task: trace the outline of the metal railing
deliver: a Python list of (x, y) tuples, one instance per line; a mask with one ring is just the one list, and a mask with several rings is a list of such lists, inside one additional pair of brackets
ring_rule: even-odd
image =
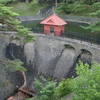
[(100, 37), (98, 37), (86, 34), (79, 33), (73, 32), (67, 32), (69, 31), (65, 32), (64, 36), (65, 34), (65, 38), (66, 37), (79, 40), (82, 42), (83, 41), (90, 42), (92, 45), (92, 43), (96, 44), (100, 44)]
[(100, 44), (100, 37), (93, 36), (91, 35), (85, 34), (74, 32), (67, 31), (63, 33), (61, 33), (58, 31), (52, 31), (52, 32), (49, 30), (43, 30), (43, 28), (39, 29), (39, 27), (37, 30), (33, 30), (34, 33), (39, 33), (44, 34), (44, 33), (49, 35), (50, 34), (54, 34), (55, 37), (55, 33), (58, 34), (60, 33), (61, 35), (60, 36), (69, 38), (74, 39), (80, 40), (82, 42), (83, 41), (90, 42), (92, 45), (92, 43), (96, 44)]

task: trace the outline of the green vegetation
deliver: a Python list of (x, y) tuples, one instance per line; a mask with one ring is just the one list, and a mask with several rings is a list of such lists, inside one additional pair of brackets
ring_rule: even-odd
[(26, 71), (26, 68), (23, 67), (23, 61), (22, 63), (19, 59), (13, 60), (9, 60), (4, 58), (0, 58), (0, 65), (1, 63), (5, 70), (6, 69), (10, 69), (8, 70), (12, 72), (21, 70), (23, 71)]
[(23, 70), (21, 71), (26, 71), (26, 67), (25, 69), (23, 66), (24, 63), (18, 59), (14, 60), (8, 60), (5, 64), (5, 68), (7, 69), (8, 67), (11, 72), (18, 71)]
[(88, 30), (88, 29), (92, 31), (90, 32), (92, 32), (96, 33), (96, 37), (97, 35), (100, 36), (100, 22), (96, 22), (94, 23), (88, 25), (90, 26), (86, 27), (81, 26), (85, 29)]
[(92, 66), (90, 66), (87, 64), (83, 64), (83, 62), (79, 61), (79, 64), (76, 65), (76, 72), (78, 76), (77, 78), (73, 78), (70, 83), (70, 85), (75, 95), (76, 93), (76, 96), (74, 96), (73, 100), (100, 100), (100, 90), (99, 85), (100, 87), (100, 80), (99, 82), (100, 78), (100, 65), (96, 62), (94, 62)]
[[(97, 9), (94, 9), (94, 6), (93, 5), (95, 5), (95, 3), (93, 5), (89, 5), (82, 2), (80, 1), (81, 2), (77, 1), (71, 4), (68, 4), (68, 3), (59, 3), (57, 8), (55, 8), (55, 10), (58, 14), (62, 14), (62, 13), (66, 15), (67, 14), (67, 15), (75, 15), (75, 16), (86, 16), (87, 17), (87, 16), (90, 17), (90, 15), (89, 14), (98, 10)], [(99, 4), (97, 3), (97, 4)], [(99, 5), (98, 6), (99, 6)]]
[(19, 20), (15, 18), (19, 15), (18, 14), (12, 11), (11, 12), (11, 7), (7, 7), (2, 4), (0, 4), (0, 9), (1, 7), (0, 12), (0, 23), (4, 24), (8, 26), (12, 29), (17, 32), (17, 35), (21, 36), (19, 37), (24, 37), (23, 41), (24, 43), (29, 42), (31, 42), (35, 40), (33, 35), (29, 34), (30, 32), (28, 28), (25, 28), (21, 25), (19, 24), (22, 22), (18, 21)]
[(54, 90), (56, 86), (57, 82), (55, 81), (48, 81), (43, 77), (41, 75), (40, 80), (36, 79), (35, 80), (34, 84), (35, 82), (35, 86), (37, 90), (38, 91), (36, 96), (37, 100), (55, 100), (53, 98)]
[(8, 92), (12, 91), (9, 89), (11, 89), (10, 84), (12, 84), (8, 78), (9, 76), (7, 78), (8, 73), (10, 72), (23, 71), (21, 72), (26, 71), (26, 68), (23, 67), (23, 62), (19, 61), (21, 60), (15, 59), (17, 60), (12, 60), (12, 61), (8, 59), (0, 57), (0, 89), (2, 90), (2, 94), (3, 92), (5, 96), (6, 94), (7, 96)]
[[(57, 87), (57, 83), (56, 80), (52, 80), (54, 81), (50, 80), (49, 81), (47, 80), (42, 76), (41, 75), (39, 79), (35, 79), (34, 84), (35, 82), (35, 88), (37, 89), (37, 93), (35, 97), (37, 100), (57, 100), (55, 99), (60, 100), (61, 100), (63, 96), (64, 96), (70, 93), (71, 92), (70, 89), (69, 85), (70, 79), (63, 79), (58, 85)], [(34, 100), (34, 96), (33, 98), (27, 99), (28, 100)]]
[[(41, 76), (39, 81), (39, 79), (35, 79), (35, 86), (37, 90), (37, 92), (36, 96), (37, 100), (61, 100), (63, 96), (64, 96), (72, 92), (76, 95), (73, 98), (73, 100), (100, 100), (100, 87), (99, 89), (100, 81), (100, 66), (99, 64), (95, 62), (92, 66), (87, 65), (89, 64), (84, 64), (83, 62), (79, 61), (79, 62), (76, 66), (76, 72), (78, 76), (77, 78), (65, 79), (58, 83), (58, 86), (56, 81), (48, 81), (44, 78), (42, 77)], [(30, 32), (28, 28), (24, 28), (16, 18), (17, 16), (21, 15), (33, 15), (32, 13), (35, 9), (31, 10), (30, 14), (29, 13), (30, 9), (28, 5), (24, 3), (20, 2), (17, 3), (18, 7), (18, 8), (15, 7), (15, 3), (11, 4), (8, 5), (9, 7), (5, 6), (2, 4), (0, 4), (0, 23), (5, 24), (11, 28), (13, 28), (11, 29), (17, 32), (17, 33), (20, 37), (24, 37), (24, 42), (33, 42), (34, 40), (34, 36), (29, 34)], [(68, 1), (70, 0), (65, 0), (66, 4), (65, 3), (59, 4), (57, 10), (58, 8), (59, 13), (71, 14), (83, 16), (92, 16), (100, 17), (100, 3), (94, 3), (93, 0), (88, 2), (86, 2), (86, 0), (83, 1), (85, 2), (78, 2), (74, 0), (72, 1), (74, 2), (69, 5)], [(0, 59), (0, 63), (6, 67), (4, 68), (8, 68), (12, 70), (9, 71), (16, 71), (21, 70), (26, 71), (26, 70), (23, 66), (22, 68), (23, 63), (21, 61), (17, 60), (12, 61), (5, 59)], [(91, 29), (92, 32), (100, 33), (100, 22), (95, 22), (97, 23), (92, 24), (88, 27), (84, 28), (87, 29)], [(32, 6), (35, 7), (34, 2), (30, 4), (31, 8)], [(13, 8), (13, 12), (10, 7), (13, 5), (15, 8)], [(1, 84), (0, 85), (2, 86), (5, 84), (3, 83)], [(39, 8), (41, 6), (37, 6), (38, 9)], [(20, 14), (14, 13), (16, 12), (18, 12)], [(7, 3), (4, 3), (5, 4), (9, 3), (8, 2), (8, 0), (7, 1)], [(35, 100), (33, 99), (28, 99), (31, 100)], [(65, 45), (66, 47), (68, 46), (66, 45)], [(16, 11), (15, 10), (16, 9), (17, 9)], [(28, 13), (26, 13), (27, 11)], [(3, 3), (3, 0), (2, 2)], [(21, 10), (22, 9), (24, 10)]]
[[(99, 33), (100, 35), (100, 21), (97, 22), (89, 24), (89, 26), (87, 27), (82, 27), (85, 29), (90, 29), (92, 31), (90, 32), (95, 32), (97, 35)], [(91, 13), (90, 12), (90, 16), (94, 16), (100, 18), (100, 1), (99, 3), (95, 3), (94, 2), (93, 7), (96, 11), (95, 11)]]
[(29, 5), (24, 2), (20, 2), (16, 3), (12, 3), (6, 6), (13, 7), (12, 10), (13, 11), (19, 14), (19, 16), (23, 16), (36, 15), (39, 11), (40, 9), (48, 5), (46, 4), (42, 4), (36, 7), (36, 9), (32, 10), (34, 9), (31, 9)]
[(59, 84), (55, 90), (55, 95), (60, 98), (70, 93), (71, 91), (70, 87), (69, 86), (70, 79), (63, 79)]
[(38, 1), (36, 0), (32, 0), (30, 4), (29, 3), (30, 7), (30, 8), (34, 10), (38, 8)]
[[(92, 66), (89, 66), (86, 62), (85, 65), (82, 61), (78, 61), (80, 62), (76, 65), (76, 72), (78, 76), (79, 77), (74, 78), (73, 76), (71, 79), (66, 79), (62, 80), (57, 86), (57, 82), (55, 81), (47, 81), (45, 78), (41, 77), (39, 81), (39, 79), (35, 79), (35, 86), (38, 91), (37, 92), (36, 96), (37, 100), (66, 100), (65, 97), (67, 98), (66, 94), (67, 95), (72, 94), (72, 98), (71, 100), (100, 100), (100, 89), (99, 87), (100, 83), (99, 79), (100, 81), (100, 65), (96, 62), (94, 62)], [(30, 98), (32, 99), (26, 99), (29, 100), (34, 100), (34, 98)], [(71, 99), (67, 99), (69, 100)]]
[(1, 3), (5, 5), (7, 5), (7, 4), (12, 2), (16, 0), (0, 0), (0, 4)]
[(12, 10), (13, 11), (19, 14), (19, 16), (33, 15), (34, 13), (34, 11), (29, 8), (29, 5), (23, 2), (19, 2), (17, 3), (13, 3), (6, 6), (11, 7), (13, 7)]
[[(59, 4), (58, 5), (58, 6), (55, 11), (59, 14), (63, 14), (67, 15), (65, 14), (69, 15), (80, 16), (89, 17), (93, 17), (100, 18), (100, 2), (96, 0), (88, 0), (90, 1), (82, 0), (76, 0), (78, 1), (74, 0), (73, 1), (72, 3), (69, 3), (69, 0), (66, 0), (65, 1)], [(90, 23), (88, 27), (83, 27), (83, 26), (81, 27), (87, 30), (91, 30), (92, 33), (90, 34), (92, 35), (93, 32), (93, 35), (98, 36), (100, 36), (99, 33), (100, 35), (100, 20), (99, 22), (91, 23)], [(66, 3), (64, 2), (66, 1)], [(95, 33), (97, 34), (94, 34)]]

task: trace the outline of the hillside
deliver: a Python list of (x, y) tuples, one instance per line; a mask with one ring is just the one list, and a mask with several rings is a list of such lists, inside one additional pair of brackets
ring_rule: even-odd
[(13, 7), (12, 10), (13, 11), (17, 13), (21, 16), (35, 15), (39, 12), (40, 9), (48, 5), (49, 4), (43, 4), (39, 5), (36, 9), (32, 10), (29, 5), (24, 2), (20, 2), (16, 3), (12, 3), (6, 6)]

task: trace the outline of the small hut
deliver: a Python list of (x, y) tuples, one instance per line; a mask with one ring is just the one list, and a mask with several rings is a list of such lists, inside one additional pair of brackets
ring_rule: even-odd
[(52, 33), (57, 36), (61, 36), (65, 34), (64, 33), (65, 26), (67, 23), (62, 19), (55, 14), (52, 15), (41, 22), (40, 23), (40, 24), (44, 24), (44, 34), (48, 34), (48, 35)]

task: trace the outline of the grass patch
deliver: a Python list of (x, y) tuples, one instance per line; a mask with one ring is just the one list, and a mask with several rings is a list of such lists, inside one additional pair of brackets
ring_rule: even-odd
[(39, 11), (40, 9), (48, 5), (49, 4), (44, 4), (40, 5), (34, 10), (32, 10), (29, 6), (29, 5), (24, 2), (20, 2), (16, 3), (13, 3), (6, 6), (13, 7), (12, 10), (13, 11), (19, 14), (19, 16), (23, 16), (36, 15)]

